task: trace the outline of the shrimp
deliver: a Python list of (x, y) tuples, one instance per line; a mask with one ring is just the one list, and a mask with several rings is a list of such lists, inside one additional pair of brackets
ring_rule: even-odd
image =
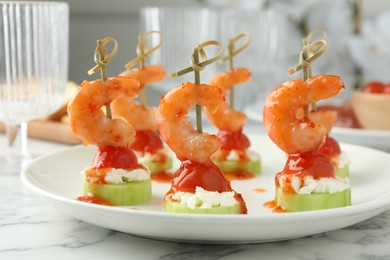
[(139, 69), (135, 69), (127, 70), (121, 73), (120, 76), (131, 77), (133, 77), (139, 80), (141, 89), (147, 84), (158, 82), (162, 80), (166, 77), (166, 73), (164, 68), (160, 65), (150, 65)]
[(316, 150), (318, 150), (325, 140), (327, 132), (327, 127), (320, 123), (315, 122), (308, 117), (304, 117), (304, 108), (313, 102), (333, 97), (340, 93), (343, 89), (343, 82), (339, 77), (330, 75), (319, 75), (305, 81), (298, 79), (291, 80), (282, 84), (270, 93), (267, 97), (264, 108), (263, 120), (264, 126), (270, 137), (278, 147), (288, 154), (301, 153)]
[(251, 75), (250, 71), (245, 68), (237, 68), (230, 71), (221, 73), (218, 74), (211, 79), (209, 83), (210, 85), (219, 87), (223, 92), (224, 94), (233, 87), (238, 84), (243, 83), (249, 80), (251, 76)]
[(113, 101), (111, 106), (113, 115), (116, 117), (122, 117), (132, 125), (136, 131), (148, 130), (153, 131), (157, 128), (155, 120), (155, 107), (148, 107), (142, 104), (139, 104), (135, 102), (134, 98), (130, 97), (123, 97), (117, 99)]
[(203, 164), (211, 161), (211, 157), (221, 146), (221, 141), (217, 136), (204, 133), (198, 133), (193, 127), (187, 116), (189, 109), (193, 107), (197, 104), (208, 109), (209, 111), (213, 111), (224, 102), (224, 97), (220, 89), (215, 87), (203, 84), (193, 84), (188, 82), (172, 90), (162, 98), (158, 109), (156, 113), (156, 122), (162, 138), (167, 144), (176, 154), (180, 161), (189, 160)]
[[(112, 105), (112, 109), (113, 115), (124, 118), (134, 127), (136, 131), (141, 131), (146, 130), (155, 131), (157, 127), (155, 120), (155, 107), (148, 107), (143, 104), (137, 104), (133, 97), (123, 97), (117, 99), (113, 101)], [(163, 67), (155, 65), (156, 66), (146, 66), (141, 69), (134, 69), (125, 71), (119, 75), (133, 77), (139, 80), (141, 89), (147, 84), (160, 81), (166, 77), (166, 73)]]
[(328, 135), (333, 127), (333, 126), (337, 119), (337, 115), (338, 115), (337, 111), (331, 110), (315, 110), (317, 111), (312, 111), (310, 112), (310, 116), (311, 120), (318, 124), (324, 125), (323, 126), (326, 128)]
[(85, 81), (80, 85), (79, 91), (75, 97), (69, 102), (68, 109), (68, 113), (70, 120), (71, 129), (74, 135), (83, 140), (85, 144), (94, 144), (100, 146), (129, 147), (135, 135), (135, 131), (131, 125), (126, 121), (120, 118), (108, 119), (100, 107), (109, 105), (112, 101), (119, 97), (123, 97), (127, 96), (132, 97), (137, 95), (139, 91), (139, 81), (133, 78), (130, 78), (117, 76), (117, 77), (110, 78), (105, 81), (97, 80), (91, 82)]
[[(239, 111), (234, 110), (228, 103), (224, 103), (220, 106), (212, 113), (206, 109), (205, 111), (206, 115), (213, 125), (215, 125), (218, 129), (228, 131), (235, 132), (240, 131), (243, 127), (246, 121), (246, 115)], [(224, 95), (226, 95), (226, 92), (231, 89), (234, 85), (248, 81), (251, 77), (251, 73), (247, 69), (243, 68), (237, 68), (227, 72), (217, 74), (215, 77), (213, 77), (209, 83), (211, 85), (220, 88)]]

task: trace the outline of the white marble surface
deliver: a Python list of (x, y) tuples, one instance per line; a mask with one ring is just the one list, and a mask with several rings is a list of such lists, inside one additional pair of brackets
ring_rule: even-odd
[[(30, 193), (21, 183), (19, 176), (5, 176), (0, 172), (0, 259), (174, 259), (261, 259), (385, 259), (390, 259), (390, 211), (371, 219), (347, 228), (310, 237), (281, 242), (246, 245), (215, 245), (178, 243), (159, 241), (141, 238), (106, 229), (73, 219)], [(36, 140), (30, 140), (30, 151), (36, 156), (66, 148), (69, 146)], [(0, 141), (5, 137), (0, 136)]]

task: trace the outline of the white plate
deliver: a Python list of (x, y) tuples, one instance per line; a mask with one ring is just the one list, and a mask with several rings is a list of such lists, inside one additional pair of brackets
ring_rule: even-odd
[[(388, 152), (390, 152), (390, 131), (371, 130), (348, 128), (334, 127), (331, 132), (331, 136), (338, 140), (338, 141), (360, 145)], [(248, 106), (245, 110), (246, 115), (251, 119), (258, 122), (262, 122), (263, 118), (262, 114), (263, 110), (262, 104), (258, 103), (255, 103)]]
[[(232, 182), (233, 188), (242, 193), (248, 207), (248, 215), (198, 215), (166, 213), (162, 211), (162, 198), (171, 185), (153, 182), (153, 198), (150, 204), (125, 207), (112, 207), (89, 204), (73, 200), (82, 193), (82, 178), (80, 171), (90, 164), (96, 150), (92, 147), (77, 147), (42, 157), (34, 161), (23, 171), (22, 176), (23, 183), (33, 192), (39, 195), (67, 214), (77, 219), (107, 228), (135, 235), (166, 240), (199, 242), (206, 243), (250, 243), (283, 240), (306, 236), (342, 228), (370, 218), (386, 210), (390, 204), (390, 154), (367, 148), (342, 143), (342, 148), (347, 154), (351, 161), (352, 206), (318, 211), (276, 214), (261, 205), (265, 202), (273, 199), (274, 191), (274, 174), (282, 169), (286, 160), (284, 154), (265, 136), (250, 136), (253, 150), (261, 154), (263, 163), (262, 173), (259, 177), (249, 180)], [(262, 188), (268, 190), (263, 193), (253, 192), (257, 188)]]

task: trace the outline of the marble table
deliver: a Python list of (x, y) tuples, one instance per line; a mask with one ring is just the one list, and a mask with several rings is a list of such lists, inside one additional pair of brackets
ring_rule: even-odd
[[(261, 259), (385, 259), (390, 259), (390, 211), (368, 220), (346, 228), (309, 237), (280, 242), (258, 244), (224, 245), (177, 243), (153, 240), (134, 236), (99, 227), (71, 218), (32, 194), (23, 186), (18, 175), (8, 176), (0, 173), (0, 259), (147, 259)], [(29, 147), (33, 155), (37, 156), (70, 147), (67, 145), (31, 139)], [(0, 142), (5, 138), (0, 135)]]

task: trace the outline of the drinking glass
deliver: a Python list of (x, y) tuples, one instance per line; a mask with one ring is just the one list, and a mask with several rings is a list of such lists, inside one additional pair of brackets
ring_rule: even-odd
[[(246, 67), (252, 72), (252, 79), (246, 83), (238, 85), (235, 89), (236, 109), (243, 109), (248, 105), (254, 103), (259, 103), (259, 112), (264, 102), (266, 95), (274, 88), (282, 82), (288, 79), (288, 69), (296, 63), (295, 55), (299, 52), (301, 47), (300, 38), (292, 39), (292, 35), (288, 17), (283, 13), (276, 9), (258, 10), (246, 10), (240, 9), (222, 8), (220, 11), (220, 20), (219, 37), (223, 45), (227, 46), (229, 40), (238, 34), (246, 31), (251, 36), (251, 42), (245, 50), (234, 57), (234, 65), (237, 67)], [(227, 63), (224, 70), (227, 70)]]
[(10, 174), (20, 172), (21, 168), (26, 165), (30, 158), (27, 148), (27, 122), (47, 115), (57, 110), (63, 101), (67, 79), (68, 59), (68, 43), (69, 9), (68, 5), (62, 2), (12, 1), (0, 1), (0, 119), (6, 126), (5, 139), (6, 143), (1, 146), (0, 167), (0, 174)]
[[(190, 61), (193, 49), (196, 45), (209, 40), (216, 40), (218, 36), (218, 17), (216, 11), (205, 7), (145, 7), (140, 10), (140, 33), (144, 33), (153, 30), (161, 32), (163, 39), (161, 47), (149, 57), (147, 62), (151, 64), (159, 64), (163, 66), (168, 73), (172, 72), (190, 65)], [(189, 73), (176, 78), (167, 78), (163, 81), (156, 83), (155, 88), (165, 93), (184, 82), (189, 81), (194, 82), (193, 73)], [(210, 64), (205, 70), (201, 72), (201, 82), (205, 84), (216, 72), (216, 64)], [(148, 38), (148, 45), (155, 46), (161, 39), (154, 35)], [(207, 54), (210, 58), (217, 53), (217, 49), (211, 48), (207, 50)]]

